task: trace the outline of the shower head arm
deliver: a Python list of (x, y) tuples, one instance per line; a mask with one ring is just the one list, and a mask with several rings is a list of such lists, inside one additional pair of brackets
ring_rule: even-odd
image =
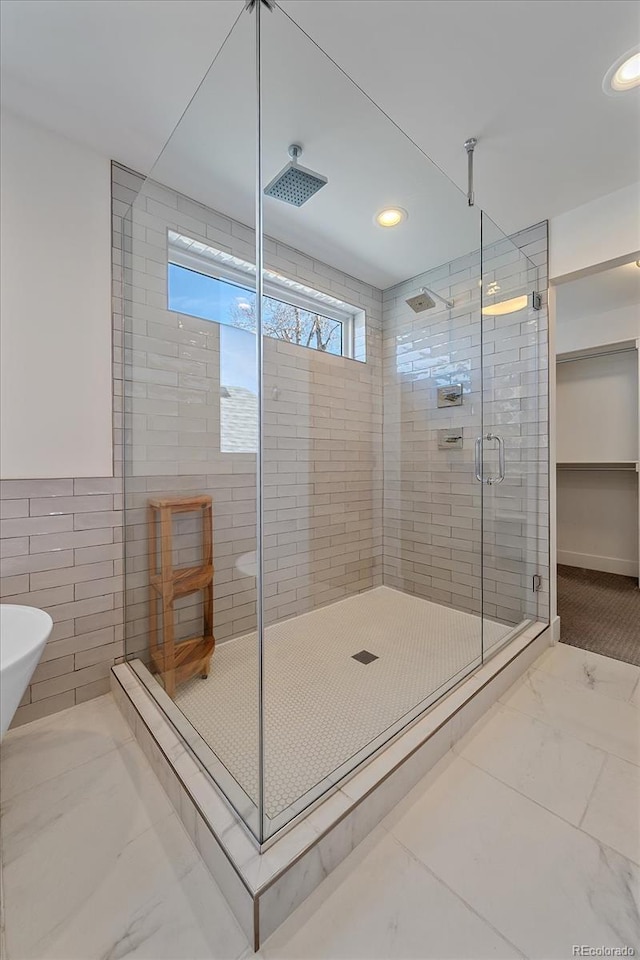
[(454, 307), (454, 301), (443, 297), (429, 288), (423, 287), (421, 289), (421, 293), (426, 293), (443, 304), (450, 309)]

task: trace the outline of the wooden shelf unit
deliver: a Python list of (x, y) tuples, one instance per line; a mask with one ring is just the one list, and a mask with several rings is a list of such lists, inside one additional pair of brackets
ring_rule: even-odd
[[(210, 496), (203, 495), (194, 497), (155, 498), (148, 501), (148, 548), (150, 577), (149, 582), (149, 642), (152, 670), (160, 674), (166, 691), (174, 699), (177, 685), (198, 674), (207, 678), (215, 645), (213, 629), (213, 545), (212, 500)], [(201, 564), (174, 569), (172, 523), (175, 514), (200, 512), (203, 526), (203, 555)], [(174, 600), (199, 591), (204, 593), (204, 627), (202, 636), (176, 641), (174, 622)], [(158, 601), (161, 605), (163, 643), (159, 644), (158, 631)], [(160, 562), (158, 565), (158, 522), (160, 526)]]

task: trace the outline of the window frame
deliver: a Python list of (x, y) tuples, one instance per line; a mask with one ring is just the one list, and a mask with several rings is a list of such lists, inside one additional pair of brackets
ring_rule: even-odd
[[(266, 297), (297, 307), (311, 313), (342, 324), (342, 353), (334, 353), (320, 350), (310, 345), (292, 343), (291, 345), (313, 350), (318, 353), (337, 358), (355, 359), (354, 354), (356, 317), (364, 312), (361, 308), (346, 303), (344, 310), (335, 303), (325, 303), (322, 298), (336, 299), (323, 292), (306, 286), (298, 281), (279, 274), (265, 266), (265, 276), (263, 280), (263, 292)], [(229, 254), (228, 261), (224, 262), (177, 245), (168, 234), (167, 245), (167, 263), (228, 283), (255, 294), (256, 290), (255, 275), (255, 266)], [(184, 237), (204, 248), (223, 256), (221, 251), (194, 239)], [(285, 339), (264, 334), (277, 341), (290, 344)], [(168, 291), (169, 279), (167, 270), (167, 305), (170, 310)]]

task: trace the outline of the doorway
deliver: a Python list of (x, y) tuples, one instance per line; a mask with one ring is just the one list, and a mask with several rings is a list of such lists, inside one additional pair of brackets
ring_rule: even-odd
[(604, 267), (556, 286), (557, 339), (556, 376), (558, 604), (562, 642), (640, 666), (639, 513), (639, 416), (640, 264), (632, 260), (612, 267)]

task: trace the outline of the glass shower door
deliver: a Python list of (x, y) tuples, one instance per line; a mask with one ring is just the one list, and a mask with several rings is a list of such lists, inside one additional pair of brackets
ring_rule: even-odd
[(291, 19), (280, 5), (261, 14), (263, 207), (262, 396), (262, 571), (263, 836), (267, 839), (322, 796), (481, 663), (481, 489), (473, 478), (474, 441), (481, 428), (480, 212)]
[(476, 480), (482, 485), (482, 569), (483, 659), (532, 622), (548, 622), (549, 573), (548, 450), (548, 335), (546, 297), (546, 224), (538, 225), (512, 237), (506, 236), (483, 212), (481, 256), (482, 264), (481, 306), (482, 346), (482, 431), (476, 441)]
[[(255, 312), (256, 46), (254, 20), (239, 8), (236, 23), (216, 54), (208, 71), (146, 179), (120, 171), (122, 184), (138, 191), (126, 214), (122, 241), (124, 337), (123, 399), (125, 522), (125, 648), (132, 667), (255, 836), (259, 839), (260, 726), (259, 697), (257, 540), (259, 382)], [(206, 504), (198, 514), (192, 504)]]

